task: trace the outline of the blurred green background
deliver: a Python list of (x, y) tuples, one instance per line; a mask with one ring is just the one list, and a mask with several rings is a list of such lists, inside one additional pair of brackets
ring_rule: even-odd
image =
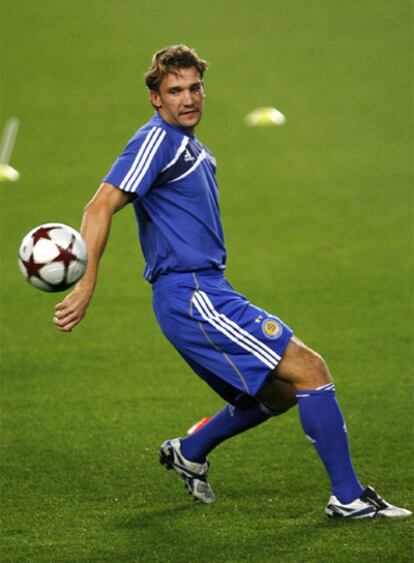
[[(156, 3), (147, 0), (1, 1), (1, 126), (13, 115), (22, 122), (10, 164), (22, 174), (18, 184), (0, 184), (1, 207), (2, 483), (2, 561), (215, 561), (410, 561), (412, 556), (412, 521), (343, 524), (327, 521), (322, 511), (330, 490), (319, 460), (303, 436), (295, 410), (227, 443), (211, 455), (211, 480), (218, 499), (213, 506), (197, 506), (185, 496), (180, 482), (157, 464), (157, 450), (162, 440), (180, 435), (195, 421), (220, 409), (221, 401), (194, 376), (163, 337), (152, 314), (150, 286), (141, 278), (143, 265), (131, 208), (116, 216), (93, 303), (83, 323), (69, 335), (58, 334), (51, 321), (55, 303), (63, 297), (38, 292), (22, 279), (15, 260), (22, 235), (38, 224), (57, 220), (79, 228), (82, 210), (130, 136), (152, 113), (142, 79), (154, 51), (173, 43), (187, 43), (208, 60), (206, 111), (197, 135), (217, 156), (222, 212), (228, 251), (228, 278), (255, 303), (282, 317), (303, 340), (323, 354), (331, 367), (347, 423), (356, 466), (363, 482), (374, 485), (388, 500), (412, 508), (413, 222), (412, 170), (412, 4), (404, 0), (225, 1)], [(285, 114), (288, 122), (281, 127), (247, 128), (243, 116), (261, 104), (274, 106)]]

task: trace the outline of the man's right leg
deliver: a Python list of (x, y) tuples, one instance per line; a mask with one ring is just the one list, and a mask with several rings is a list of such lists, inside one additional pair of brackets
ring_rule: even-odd
[(181, 451), (186, 458), (201, 463), (205, 461), (208, 453), (224, 441), (245, 431), (260, 425), (271, 417), (281, 415), (296, 404), (295, 390), (291, 384), (280, 380), (275, 380), (272, 387), (274, 399), (271, 408), (265, 406), (252, 397), (242, 395), (241, 400), (228, 404), (209, 420), (200, 430), (185, 438), (181, 439)]
[(185, 481), (187, 488), (196, 499), (206, 503), (213, 502), (215, 497), (207, 478), (208, 463), (207, 458), (208, 453), (224, 441), (234, 436), (261, 424), (271, 417), (281, 414), (296, 404), (296, 398), (294, 389), (291, 384), (277, 380), (272, 383), (273, 395), (272, 409), (258, 402), (255, 398), (242, 394), (231, 404), (229, 403), (215, 415), (199, 430), (190, 436), (180, 439), (169, 440), (163, 443), (160, 450), (160, 459), (161, 463), (175, 470)]

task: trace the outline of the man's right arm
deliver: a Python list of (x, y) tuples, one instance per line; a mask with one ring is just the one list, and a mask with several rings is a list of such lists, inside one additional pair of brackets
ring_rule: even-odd
[(64, 300), (56, 305), (55, 310), (54, 323), (61, 332), (69, 332), (80, 322), (85, 315), (96, 284), (99, 263), (108, 239), (113, 215), (131, 201), (131, 195), (124, 192), (108, 183), (102, 183), (95, 195), (85, 208), (81, 228), (81, 234), (86, 244), (88, 251), (88, 263), (86, 271), (71, 293), (66, 296)]

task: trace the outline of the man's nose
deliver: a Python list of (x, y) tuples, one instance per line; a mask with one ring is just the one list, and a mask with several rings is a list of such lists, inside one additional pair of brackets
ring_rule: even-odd
[(189, 90), (185, 90), (183, 93), (183, 101), (185, 105), (192, 105), (193, 101), (191, 93)]

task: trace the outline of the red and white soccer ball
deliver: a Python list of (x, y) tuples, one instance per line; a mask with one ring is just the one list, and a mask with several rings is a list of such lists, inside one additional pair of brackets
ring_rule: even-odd
[(58, 223), (48, 223), (37, 227), (32, 230), (24, 237), (19, 250), (19, 267), (24, 277), (35, 287), (44, 291), (51, 292), (64, 291), (75, 283), (83, 276), (87, 263), (87, 251), (86, 246), (80, 234), (72, 228), (64, 224)]

